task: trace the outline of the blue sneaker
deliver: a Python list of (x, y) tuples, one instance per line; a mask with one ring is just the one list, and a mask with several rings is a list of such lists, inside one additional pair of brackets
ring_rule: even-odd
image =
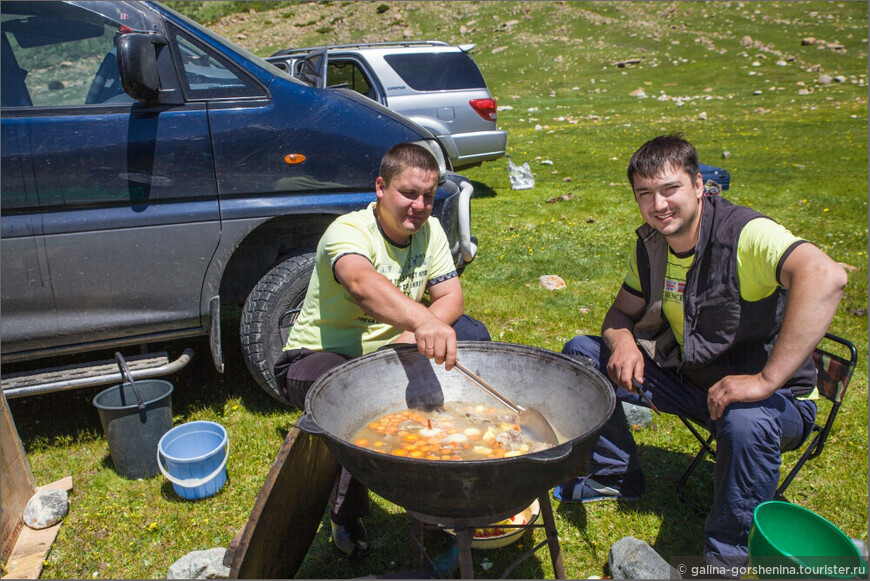
[[(642, 488), (635, 486), (628, 485), (625, 493), (613, 486), (601, 483), (588, 476), (574, 478), (555, 487), (553, 497), (563, 502), (574, 503), (580, 502), (584, 503), (611, 500), (630, 502), (641, 500)], [(637, 487), (639, 490), (629, 490)]]

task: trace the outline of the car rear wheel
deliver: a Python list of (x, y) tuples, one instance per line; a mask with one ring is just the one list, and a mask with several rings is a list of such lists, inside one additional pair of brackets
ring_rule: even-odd
[(274, 375), (274, 365), (281, 353), (289, 332), (301, 308), (315, 263), (315, 254), (307, 253), (287, 259), (273, 268), (261, 279), (248, 296), (242, 311), (240, 331), (243, 354), (247, 367), (260, 386), (273, 397), (286, 405), (290, 404), (284, 397)]

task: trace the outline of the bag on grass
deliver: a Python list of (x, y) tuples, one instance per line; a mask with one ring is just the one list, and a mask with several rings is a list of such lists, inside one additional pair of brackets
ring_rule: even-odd
[(535, 181), (534, 177), (527, 162), (519, 166), (513, 164), (508, 157), (509, 171), (509, 176), (511, 184), (511, 188), (514, 190), (530, 189), (534, 187)]

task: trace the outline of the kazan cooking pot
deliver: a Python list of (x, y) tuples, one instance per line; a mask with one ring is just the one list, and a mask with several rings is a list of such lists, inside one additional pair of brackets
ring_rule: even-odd
[(459, 342), (457, 359), (518, 405), (535, 408), (548, 419), (559, 437), (560, 445), (542, 451), (509, 458), (461, 461), (442, 461), (393, 456), (356, 446), (353, 442), (356, 431), (381, 416), (407, 408), (431, 409), (449, 401), (501, 405), (457, 370), (449, 372), (418, 352), (416, 345), (393, 346), (347, 362), (327, 372), (313, 384), (306, 397), (306, 411), (297, 426), (310, 433), (320, 435), (338, 462), (372, 491), (427, 522), (439, 522), (438, 517), (457, 523), (492, 517), (494, 521), (517, 514), (539, 496), (572, 474), (589, 453), (596, 437), (613, 412), (616, 400), (612, 386), (592, 365), (591, 360), (577, 360), (537, 347), (495, 342)]

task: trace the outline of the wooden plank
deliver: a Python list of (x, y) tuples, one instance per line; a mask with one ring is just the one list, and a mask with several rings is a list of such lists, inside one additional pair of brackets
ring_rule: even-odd
[(38, 579), (44, 565), (44, 561), (48, 554), (62, 524), (62, 521), (46, 529), (35, 530), (25, 526), (23, 527), (6, 565), (7, 574), (1, 578), (6, 579)]
[(251, 514), (235, 546), (229, 548), (233, 552), (230, 578), (270, 579), (292, 579), (301, 565), (315, 536), (329, 500), (333, 484), (339, 472), (339, 466), (320, 437), (311, 435), (294, 426), (288, 434), (257, 498)]
[(29, 464), (5, 397), (0, 390), (0, 406), (2, 410), (0, 418), (0, 510), (2, 514), (0, 526), (0, 545), (2, 545), (2, 558), (7, 561), (23, 525), (23, 515), (26, 505), (36, 490), (34, 481)]
[[(6, 568), (7, 574), (1, 578), (6, 579), (38, 579), (41, 573), (46, 558), (56, 538), (63, 521), (50, 527), (37, 530), (24, 526), (22, 529), (7, 561)], [(49, 489), (60, 489), (68, 491), (73, 488), (71, 476), (41, 487), (38, 490)]]
[(37, 491), (45, 490), (54, 489), (64, 490), (68, 492), (73, 489), (73, 482), (71, 476), (67, 476), (67, 477), (49, 484), (38, 487)]

